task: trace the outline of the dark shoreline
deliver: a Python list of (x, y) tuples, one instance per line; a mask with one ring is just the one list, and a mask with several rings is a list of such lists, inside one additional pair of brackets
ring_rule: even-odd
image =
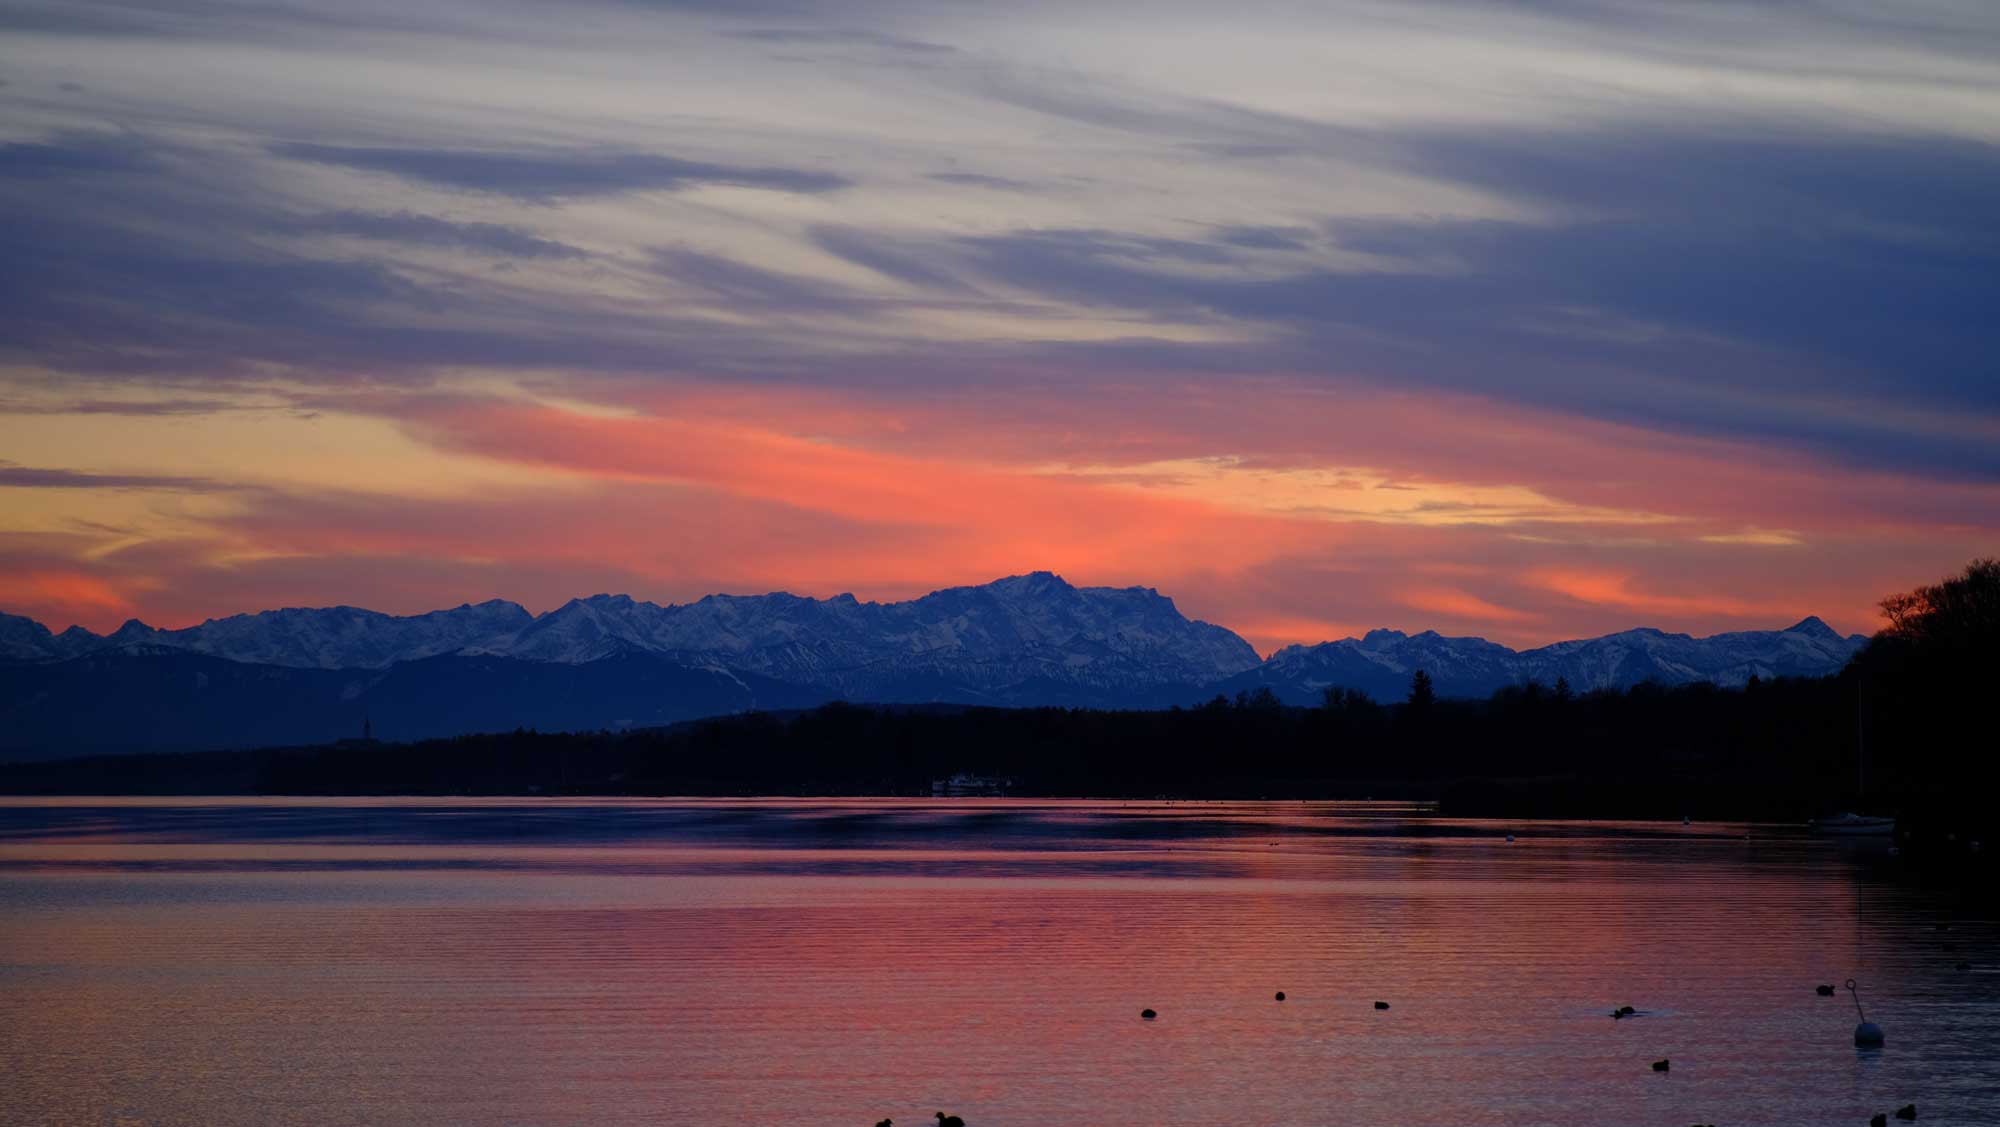
[(1863, 716), (1855, 707), (1863, 688), (1853, 670), (1836, 677), (1775, 681), (1730, 691), (1705, 684), (1572, 694), (1525, 685), (1482, 700), (1420, 699), (1386, 707), (1355, 693), (1329, 692), (1322, 708), (1288, 707), (1265, 693), (1155, 711), (832, 704), (800, 711), (739, 713), (655, 728), (554, 733), (523, 730), (397, 743), (356, 740), (313, 746), (108, 755), (0, 763), (0, 795), (95, 795), (912, 797), (932, 794), (934, 782), (965, 774), (1014, 796), (1113, 799), (1383, 799), (1435, 802), (1446, 817), (1738, 820), (1796, 824), (1844, 810), (1897, 816), (1896, 845), (1916, 855), (1990, 857), (1970, 843), (2000, 842), (2000, 819), (1992, 802), (1998, 756), (1970, 754), (1938, 712), (1896, 707), (1878, 685)]

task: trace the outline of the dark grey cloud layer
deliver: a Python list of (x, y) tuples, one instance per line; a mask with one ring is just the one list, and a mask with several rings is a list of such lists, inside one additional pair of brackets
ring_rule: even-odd
[(384, 173), (452, 188), (498, 194), (524, 200), (545, 201), (645, 190), (678, 190), (707, 184), (801, 193), (825, 193), (848, 187), (851, 182), (832, 173), (775, 167), (739, 167), (636, 152), (519, 152), (378, 147), (353, 147), (289, 141), (271, 147), (274, 155), (297, 160)]

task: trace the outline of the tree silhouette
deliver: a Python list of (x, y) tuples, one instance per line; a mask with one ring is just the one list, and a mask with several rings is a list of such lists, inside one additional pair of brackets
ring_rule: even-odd
[(1418, 669), (1413, 676), (1409, 693), (1406, 703), (1412, 712), (1428, 712), (1436, 700), (1432, 680), (1426, 671)]
[(2000, 641), (2000, 559), (1984, 559), (1971, 562), (1961, 575), (1886, 598), (1879, 604), (1891, 624), (1883, 635), (1909, 645), (1927, 648), (1990, 648)]

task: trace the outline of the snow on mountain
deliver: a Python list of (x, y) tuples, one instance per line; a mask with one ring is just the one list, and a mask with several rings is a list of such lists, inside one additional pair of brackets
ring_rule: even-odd
[(1702, 681), (1739, 687), (1752, 677), (1819, 676), (1839, 671), (1867, 642), (1865, 635), (1842, 637), (1815, 616), (1784, 630), (1732, 632), (1701, 638), (1644, 628), (1588, 639), (1562, 642), (1521, 652), (1478, 638), (1450, 638), (1429, 631), (1412, 636), (1389, 630), (1373, 630), (1363, 638), (1287, 648), (1276, 653), (1263, 665), (1220, 686), (1227, 693), (1266, 685), (1290, 704), (1317, 703), (1326, 687), (1359, 689), (1383, 701), (1403, 698), (1415, 669), (1426, 670), (1442, 697), (1482, 697), (1508, 685), (1566, 680), (1575, 691), (1628, 687), (1649, 680), (1671, 685)]
[(50, 631), (42, 624), (26, 617), (0, 613), (0, 661), (41, 661), (60, 656), (60, 651)]
[(283, 609), (216, 619), (182, 630), (159, 630), (133, 619), (105, 638), (74, 627), (57, 636), (30, 619), (0, 614), (0, 663), (46, 662), (102, 652), (184, 652), (245, 663), (307, 669), (385, 669), (406, 662), (452, 654), (573, 665), (628, 655), (662, 657), (683, 668), (764, 678), (858, 700), (971, 702), (1146, 707), (1266, 686), (1291, 703), (1313, 704), (1329, 686), (1357, 689), (1383, 700), (1401, 699), (1415, 670), (1428, 671), (1442, 696), (1482, 697), (1506, 685), (1565, 680), (1577, 691), (1655, 682), (1740, 685), (1753, 676), (1816, 676), (1839, 670), (1867, 639), (1841, 636), (1813, 617), (1782, 631), (1745, 631), (1700, 638), (1643, 628), (1518, 652), (1483, 639), (1375, 629), (1361, 638), (1285, 648), (1261, 663), (1249, 644), (1227, 629), (1183, 617), (1170, 599), (1149, 588), (1080, 588), (1047, 571), (890, 603), (861, 602), (849, 593), (824, 600), (781, 593), (752, 596), (712, 595), (686, 605), (661, 605), (615, 594), (576, 599), (539, 616), (500, 600), (402, 618), (349, 607)]
[[(95, 652), (139, 647), (196, 653), (240, 662), (302, 668), (349, 669), (385, 668), (398, 662), (480, 648), (507, 639), (534, 620), (517, 604), (496, 600), (413, 616), (393, 616), (351, 607), (282, 609), (209, 620), (197, 626), (176, 630), (156, 629), (134, 618), (103, 638), (75, 626), (46, 641), (39, 653), (16, 654), (7, 642), (15, 633), (8, 624), (0, 624), (0, 658), (19, 660), (61, 659)], [(6, 616), (10, 623), (31, 621)]]
[(628, 649), (663, 653), (693, 665), (714, 665), (874, 698), (903, 687), (948, 685), (956, 690), (999, 693), (1043, 678), (1100, 689), (1139, 688), (1207, 682), (1257, 665), (1255, 650), (1229, 630), (1182, 617), (1172, 601), (1149, 588), (1079, 588), (1048, 572), (1039, 572), (978, 586), (944, 589), (910, 601), (891, 603), (860, 602), (848, 593), (824, 600), (779, 593), (759, 596), (712, 595), (687, 605), (664, 606), (609, 594), (575, 600), (542, 616), (495, 652), (533, 660), (579, 662)]

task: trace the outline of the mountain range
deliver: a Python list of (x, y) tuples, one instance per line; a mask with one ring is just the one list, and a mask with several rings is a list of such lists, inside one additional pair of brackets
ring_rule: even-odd
[(889, 603), (789, 595), (715, 596), (666, 606), (614, 594), (574, 600), (538, 616), (500, 599), (408, 617), (348, 607), (274, 609), (167, 631), (133, 620), (106, 636), (75, 627), (56, 633), (28, 618), (0, 613), (0, 756), (323, 742), (359, 734), (365, 719), (381, 735), (401, 739), (527, 727), (623, 729), (755, 708), (805, 707), (831, 700), (1132, 708), (1166, 707), (1267, 687), (1287, 704), (1316, 704), (1327, 687), (1356, 688), (1384, 701), (1402, 698), (1416, 669), (1427, 670), (1441, 696), (1483, 697), (1506, 685), (1566, 680), (1576, 691), (1646, 682), (1742, 684), (1752, 676), (1818, 676), (1839, 670), (1866, 641), (1864, 636), (1841, 636), (1813, 617), (1782, 631), (1748, 631), (1697, 638), (1645, 628), (1518, 652), (1487, 640), (1385, 630), (1313, 646), (1290, 646), (1262, 660), (1246, 641), (1223, 627), (1189, 619), (1153, 588), (1077, 587), (1046, 571)]

